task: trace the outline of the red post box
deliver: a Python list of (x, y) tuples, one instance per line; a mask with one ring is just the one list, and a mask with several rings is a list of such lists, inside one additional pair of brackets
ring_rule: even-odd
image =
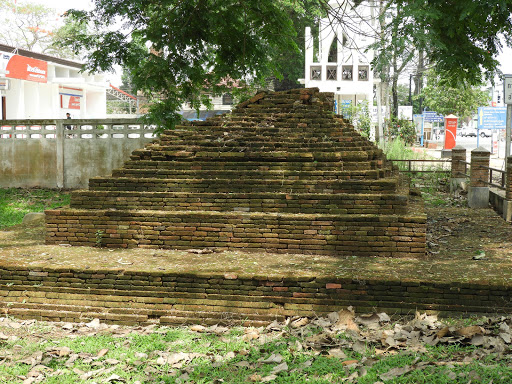
[(458, 118), (451, 114), (447, 116), (445, 116), (445, 136), (444, 149), (447, 150), (451, 150), (456, 144), (456, 140), (457, 124)]

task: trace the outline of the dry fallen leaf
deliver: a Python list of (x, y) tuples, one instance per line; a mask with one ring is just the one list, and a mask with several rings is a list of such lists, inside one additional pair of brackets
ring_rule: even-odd
[(201, 325), (191, 325), (189, 329), (194, 332), (196, 332), (200, 333), (205, 331), (206, 329), (207, 328)]
[(413, 370), (410, 366), (406, 365), (407, 366), (394, 368), (385, 373), (384, 373), (379, 376), (381, 380), (386, 381), (393, 379), (399, 376), (401, 376)]
[(473, 337), (475, 335), (481, 335), (485, 333), (485, 331), (482, 327), (475, 325), (474, 326), (470, 326), (459, 329), (455, 331), (455, 334), (469, 338)]
[(348, 307), (347, 309), (341, 310), (338, 313), (338, 318), (334, 326), (334, 330), (348, 330), (356, 332), (354, 333), (359, 333), (359, 329), (356, 323), (354, 322), (355, 314), (352, 309), (352, 307)]
[(284, 371), (288, 371), (288, 367), (286, 362), (282, 362), (282, 363), (274, 367), (271, 372), (271, 375), (275, 375), (279, 373), (280, 372)]
[(259, 382), (263, 379), (262, 378), (261, 376), (257, 374), (254, 374), (248, 377), (248, 381), (253, 382)]
[(214, 252), (213, 250), (209, 249), (191, 249), (187, 250), (187, 252), (195, 254), (209, 254)]
[(283, 361), (283, 357), (279, 354), (271, 354), (268, 358), (260, 360), (259, 360), (260, 362), (269, 364), (272, 363), (276, 363), (278, 364), (282, 362)]
[(292, 322), (291, 325), (292, 328), (299, 328), (308, 324), (309, 323), (309, 319), (307, 317), (303, 317), (303, 318), (298, 319)]
[(328, 356), (341, 359), (345, 359), (347, 357), (346, 355), (341, 349), (337, 348), (333, 348), (328, 351)]
[(96, 318), (90, 322), (86, 324), (85, 324), (88, 328), (92, 328), (95, 329), (99, 328), (100, 324), (100, 320)]
[(260, 381), (263, 382), (269, 382), (274, 380), (278, 377), (276, 375), (272, 374), (273, 375), (269, 375), (262, 378), (261, 379)]

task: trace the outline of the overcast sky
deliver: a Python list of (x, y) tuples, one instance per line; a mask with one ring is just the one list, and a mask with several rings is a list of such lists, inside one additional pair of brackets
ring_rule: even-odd
[(92, 0), (70, 0), (66, 1), (60, 0), (41, 0), (37, 1), (33, 1), (31, 2), (43, 4), (49, 8), (53, 8), (59, 11), (64, 11), (71, 8), (80, 9), (87, 9), (85, 10), (91, 9), (94, 3)]

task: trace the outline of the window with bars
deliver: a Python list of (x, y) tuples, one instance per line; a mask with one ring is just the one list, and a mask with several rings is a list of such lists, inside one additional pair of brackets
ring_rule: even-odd
[(313, 80), (321, 80), (321, 67), (319, 66), (311, 66), (310, 69), (310, 79)]
[(337, 67), (335, 66), (329, 66), (325, 69), (327, 69), (327, 80), (336, 81), (337, 79)]
[(342, 80), (347, 81), (352, 81), (353, 79), (353, 67), (351, 66), (343, 66), (342, 69)]
[(358, 80), (361, 81), (368, 81), (369, 79), (369, 67), (367, 66), (359, 66), (358, 69)]

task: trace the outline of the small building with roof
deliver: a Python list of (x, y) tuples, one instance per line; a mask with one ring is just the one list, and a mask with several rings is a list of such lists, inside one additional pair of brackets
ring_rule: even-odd
[(106, 91), (110, 86), (106, 80), (104, 74), (91, 74), (87, 72), (82, 72), (83, 64), (73, 61), (0, 44), (0, 116), (1, 120), (40, 119), (61, 119), (66, 118), (66, 113), (70, 113), (72, 119), (106, 118)]

